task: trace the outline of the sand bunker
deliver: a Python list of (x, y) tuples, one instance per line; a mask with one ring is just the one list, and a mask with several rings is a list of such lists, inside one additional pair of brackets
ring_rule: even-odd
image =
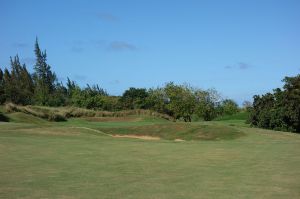
[(157, 137), (142, 135), (114, 135), (111, 137), (122, 138), (133, 138), (137, 139), (150, 140), (161, 140), (159, 139), (161, 138)]

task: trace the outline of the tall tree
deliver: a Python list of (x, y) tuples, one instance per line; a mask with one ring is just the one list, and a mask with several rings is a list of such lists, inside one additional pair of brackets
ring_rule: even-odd
[(194, 112), (194, 111), (196, 104), (196, 99), (192, 91), (192, 89), (187, 86), (181, 85), (176, 85), (172, 82), (167, 84), (165, 87), (165, 91), (168, 98), (167, 108), (169, 109), (172, 115), (175, 119), (179, 119), (181, 118), (186, 122), (191, 122), (191, 117)]
[(19, 79), (20, 83), (19, 86), (21, 90), (22, 104), (32, 104), (32, 100), (34, 92), (34, 86), (31, 74), (28, 71), (25, 64), (23, 64), (23, 65), (20, 69), (20, 74)]
[(142, 109), (146, 108), (146, 99), (148, 96), (147, 90), (143, 88), (134, 88), (132, 87), (130, 88), (124, 92), (120, 100), (122, 104), (125, 109)]
[(11, 101), (11, 94), (13, 91), (11, 87), (11, 75), (8, 69), (6, 68), (5, 67), (3, 77), (3, 81), (4, 95), (5, 101)]
[(6, 101), (10, 101), (17, 104), (21, 104), (25, 105), (27, 104), (31, 104), (32, 100), (33, 92), (33, 84), (31, 76), (27, 70), (25, 64), (21, 65), (18, 55), (17, 54), (14, 58), (10, 58), (11, 66), (11, 71), (9, 74), (9, 70), (5, 71), (4, 78), (4, 84), (3, 82), (5, 89)]
[(35, 50), (34, 50), (36, 57), (36, 63), (34, 67), (35, 72), (34, 73), (33, 78), (34, 76), (35, 90), (35, 99), (37, 104), (45, 105), (49, 105), (49, 100), (51, 96), (55, 89), (55, 83), (57, 79), (55, 73), (51, 71), (51, 67), (47, 63), (47, 56), (46, 51), (42, 52), (39, 46), (38, 39), (36, 39), (35, 46)]
[(3, 79), (4, 75), (4, 74), (1, 68), (0, 69), (0, 104), (3, 104), (5, 101), (4, 85), (4, 77)]
[(220, 100), (220, 96), (217, 92), (217, 91), (213, 89), (207, 90), (206, 91), (204, 90), (196, 89), (195, 92), (196, 102), (195, 113), (198, 117), (204, 119), (202, 120), (208, 121), (212, 120), (217, 116), (217, 112), (216, 108), (218, 105)]
[(300, 75), (293, 77), (286, 77), (283, 81), (285, 84), (282, 90), (278, 88), (274, 89), (274, 93), (268, 93), (262, 96), (256, 95), (254, 97), (253, 107), (251, 109), (250, 121), (252, 125), (264, 128), (296, 132), (300, 132)]
[(238, 104), (234, 101), (231, 99), (226, 99), (222, 101), (221, 104), (222, 114), (227, 115), (231, 115), (237, 113), (239, 110)]

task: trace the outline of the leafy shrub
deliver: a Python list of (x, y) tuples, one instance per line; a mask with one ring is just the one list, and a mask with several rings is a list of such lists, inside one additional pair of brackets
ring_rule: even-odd
[(283, 80), (285, 84), (282, 91), (280, 88), (275, 89), (273, 93), (268, 93), (262, 96), (256, 95), (254, 97), (253, 107), (251, 109), (250, 119), (250, 123), (254, 126), (271, 129), (286, 131), (296, 132), (300, 133), (300, 75), (294, 77), (287, 77)]
[(0, 112), (0, 121), (3, 122), (8, 122), (9, 120), (9, 118), (4, 115), (4, 114)]

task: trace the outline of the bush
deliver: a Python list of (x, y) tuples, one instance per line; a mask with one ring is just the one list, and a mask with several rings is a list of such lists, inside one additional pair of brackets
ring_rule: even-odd
[(9, 120), (9, 118), (4, 115), (4, 114), (0, 112), (0, 121), (3, 122), (8, 122)]
[(256, 95), (254, 97), (253, 107), (251, 108), (250, 119), (250, 123), (254, 126), (271, 129), (287, 131), (296, 132), (300, 133), (300, 91), (300, 75), (294, 77), (287, 77), (283, 80), (285, 84), (282, 91), (280, 88), (275, 89), (273, 93), (268, 93), (262, 96)]

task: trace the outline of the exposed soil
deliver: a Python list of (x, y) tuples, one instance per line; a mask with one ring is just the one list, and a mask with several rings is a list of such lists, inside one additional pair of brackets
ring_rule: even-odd
[(185, 141), (185, 140), (177, 138), (178, 139), (176, 139), (173, 141), (180, 142)]
[(161, 138), (152, 136), (138, 135), (120, 135), (116, 134), (118, 135), (114, 135), (111, 137), (122, 138), (133, 138), (137, 139), (150, 140), (161, 140), (159, 139)]

